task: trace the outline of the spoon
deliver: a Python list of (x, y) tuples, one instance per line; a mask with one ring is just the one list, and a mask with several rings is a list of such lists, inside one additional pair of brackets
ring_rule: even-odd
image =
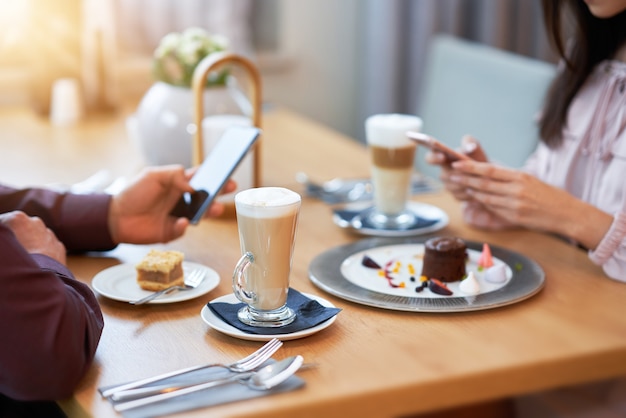
[(261, 391), (270, 389), (278, 385), (294, 374), (300, 367), (303, 362), (303, 356), (297, 355), (282, 360), (264, 367), (255, 372), (237, 374), (228, 378), (208, 382), (183, 388), (173, 387), (163, 389), (163, 393), (113, 405), (114, 409), (119, 412), (147, 405), (209, 388), (236, 382), (244, 384), (252, 389)]

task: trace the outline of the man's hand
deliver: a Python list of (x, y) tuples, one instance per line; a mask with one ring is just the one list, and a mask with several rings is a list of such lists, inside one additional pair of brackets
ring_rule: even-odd
[(56, 236), (43, 222), (39, 217), (30, 217), (23, 212), (19, 211), (8, 212), (0, 215), (0, 222), (9, 227), (25, 250), (32, 254), (41, 254), (46, 255), (56, 260), (66, 266), (66, 250), (63, 244), (58, 240)]
[[(189, 219), (172, 217), (170, 212), (184, 192), (194, 192), (189, 182), (193, 174), (193, 170), (186, 170), (181, 166), (164, 166), (149, 168), (143, 171), (139, 177), (119, 194), (113, 197), (109, 213), (109, 227), (113, 241), (119, 243), (145, 244), (171, 241), (183, 235), (189, 223)], [(225, 208), (217, 201), (210, 207), (205, 216), (219, 216)], [(233, 181), (229, 181), (222, 191), (226, 193), (234, 190), (236, 186)]]

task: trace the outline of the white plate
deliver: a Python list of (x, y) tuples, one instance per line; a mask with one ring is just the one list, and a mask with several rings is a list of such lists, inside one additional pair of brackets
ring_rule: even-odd
[[(355, 285), (371, 291), (395, 296), (425, 298), (449, 298), (449, 296), (437, 294), (427, 289), (417, 293), (415, 289), (421, 285), (419, 279), (423, 264), (424, 244), (402, 244), (377, 247), (356, 252), (345, 259), (340, 266), (340, 271), (344, 278)], [(511, 267), (496, 257), (492, 257), (495, 265), (503, 264), (506, 274), (506, 279), (500, 283), (493, 283), (485, 280), (486, 270), (478, 267), (478, 260), (482, 251), (467, 248), (466, 272), (473, 272), (479, 284), (479, 294), (483, 294), (497, 290), (507, 285), (513, 275)], [(461, 281), (445, 283), (455, 296), (468, 297), (459, 288)], [(362, 263), (364, 256), (368, 256), (382, 266), (387, 266), (383, 269), (367, 268)], [(392, 287), (387, 278), (390, 278), (392, 283), (400, 287)], [(387, 272), (383, 277), (382, 272)]]
[(412, 201), (407, 204), (407, 209), (411, 211), (424, 222), (424, 226), (418, 226), (405, 229), (381, 229), (367, 224), (361, 221), (361, 214), (372, 208), (372, 202), (362, 202), (350, 204), (344, 206), (333, 210), (333, 222), (340, 227), (362, 235), (385, 237), (406, 237), (427, 234), (441, 229), (448, 225), (449, 219), (446, 213), (438, 207), (428, 204)]
[[(125, 263), (108, 268), (96, 274), (92, 281), (92, 286), (95, 291), (101, 295), (114, 300), (128, 302), (142, 298), (152, 293), (151, 291), (144, 290), (140, 288), (136, 281), (136, 270), (134, 264)], [(202, 269), (207, 274), (203, 281), (197, 288), (183, 291), (179, 291), (166, 295), (160, 297), (149, 302), (151, 304), (158, 304), (173, 303), (193, 299), (209, 292), (218, 286), (220, 278), (218, 273), (214, 270), (206, 266), (196, 263), (184, 261), (183, 264), (183, 269), (186, 276), (194, 270)]]
[[(205, 305), (201, 311), (201, 317), (206, 324), (217, 331), (236, 338), (254, 341), (268, 341), (273, 338), (277, 338), (284, 341), (302, 338), (316, 333), (330, 326), (335, 320), (337, 315), (313, 327), (297, 332), (285, 334), (254, 334), (246, 333), (230, 325), (217, 316)], [(234, 294), (229, 294), (217, 298), (209, 302), (240, 303)], [(332, 303), (318, 296), (310, 294), (302, 293), (307, 297), (316, 301), (325, 307), (332, 308), (336, 307)]]

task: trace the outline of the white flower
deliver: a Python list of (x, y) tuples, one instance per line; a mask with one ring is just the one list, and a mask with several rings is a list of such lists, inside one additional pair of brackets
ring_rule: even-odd
[(215, 34), (212, 39), (214, 47), (217, 50), (227, 50), (229, 47), (229, 42), (228, 38), (222, 35), (218, 34)]
[(180, 44), (182, 39), (181, 35), (178, 33), (170, 33), (165, 36), (161, 41), (159, 45), (156, 49), (154, 54), (155, 58), (162, 58), (171, 53), (176, 51)]
[(202, 42), (199, 40), (189, 40), (186, 42), (182, 43), (178, 49), (178, 57), (183, 65), (193, 66), (199, 62), (201, 58), (207, 55), (203, 50)]
[(211, 40), (212, 35), (202, 28), (196, 27), (192, 27), (187, 29), (183, 32), (182, 37), (184, 41), (195, 40)]

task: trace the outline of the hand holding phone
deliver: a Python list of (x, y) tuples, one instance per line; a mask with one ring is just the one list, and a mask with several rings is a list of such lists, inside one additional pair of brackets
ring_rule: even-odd
[(460, 160), (468, 160), (472, 158), (467, 155), (459, 152), (451, 148), (434, 138), (426, 134), (420, 133), (421, 132), (408, 131), (406, 134), (409, 138), (415, 141), (419, 144), (425, 146), (433, 151), (443, 153), (446, 157), (449, 162), (452, 162)]
[(197, 224), (236, 168), (258, 138), (261, 132), (258, 128), (237, 126), (229, 128), (225, 132), (190, 180), (190, 184), (196, 192), (183, 194), (170, 213), (172, 216), (189, 218), (192, 224)]

